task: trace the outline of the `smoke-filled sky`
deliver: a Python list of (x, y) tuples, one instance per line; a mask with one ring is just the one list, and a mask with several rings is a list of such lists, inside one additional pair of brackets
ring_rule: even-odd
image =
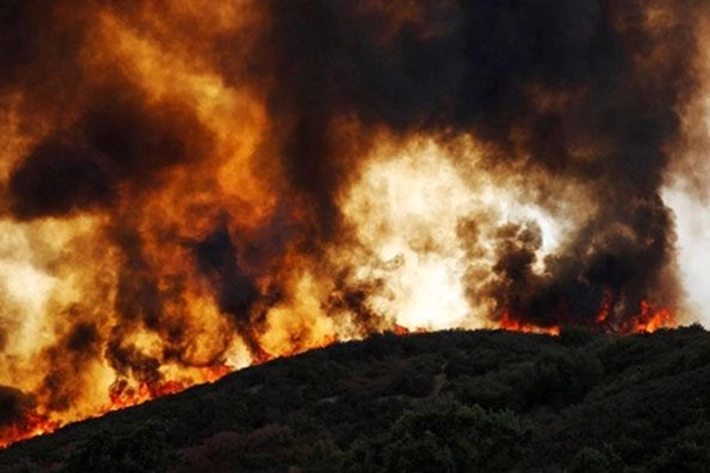
[(0, 3), (0, 364), (0, 429), (28, 416), (62, 423), (215, 379), (230, 369), (381, 330), (507, 327), (553, 331), (568, 324), (624, 333), (710, 318), (705, 269), (710, 262), (707, 162), (709, 56), (702, 46), (710, 33), (707, 1), (624, 0), (444, 1), (384, 0), (78, 1), (7, 0)]

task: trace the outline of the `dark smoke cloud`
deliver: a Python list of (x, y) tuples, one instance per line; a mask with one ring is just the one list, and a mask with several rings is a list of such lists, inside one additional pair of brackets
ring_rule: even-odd
[(193, 249), (199, 269), (206, 277), (210, 279), (216, 293), (216, 299), (221, 310), (233, 317), (233, 322), (239, 334), (246, 343), (253, 354), (261, 354), (255, 335), (259, 330), (259, 321), (251, 319), (252, 309), (258, 299), (259, 295), (254, 283), (238, 264), (237, 250), (226, 226), (222, 226), (202, 241), (197, 243)]
[(51, 115), (58, 120), (66, 120), (66, 114), (82, 97), (86, 78), (80, 60), (83, 49), (89, 38), (89, 29), (95, 23), (91, 15), (93, 1), (78, 3), (66, 0), (60, 0), (48, 3), (40, 0), (7, 0), (0, 3), (0, 90), (0, 94), (22, 92), (26, 126), (35, 127), (33, 120), (38, 112), (46, 117)]
[(156, 385), (162, 378), (159, 369), (161, 365), (161, 360), (144, 354), (141, 350), (131, 344), (121, 345), (121, 339), (116, 338), (109, 343), (108, 350), (109, 358), (113, 367), (119, 376), (128, 378), (132, 378), (150, 385)]
[(115, 190), (110, 180), (109, 171), (99, 155), (93, 149), (52, 136), (32, 151), (10, 177), (9, 186), (12, 211), (18, 219), (29, 219), (51, 215), (62, 216), (103, 206), (109, 203)]
[[(678, 111), (695, 89), (693, 15), (700, 5), (603, 1), (479, 2), (461, 1), (429, 2), (375, 2), (294, 0), (259, 4), (268, 19), (248, 63), (239, 69), (229, 59), (229, 34), (219, 36), (217, 65), (228, 83), (250, 80), (268, 84), (268, 104), (273, 126), (272, 149), (283, 164), (293, 191), (306, 196), (317, 217), (312, 233), (319, 240), (337, 240), (343, 231), (337, 198), (344, 187), (357, 176), (359, 162), (354, 150), (366, 149), (368, 138), (342, 135), (342, 122), (353, 118), (366, 130), (383, 126), (398, 133), (455, 131), (470, 133), (486, 144), (488, 164), (499, 174), (527, 169), (547, 177), (526, 183), (531, 188), (546, 186), (546, 182), (584, 184), (597, 199), (588, 206), (596, 209), (562, 250), (547, 260), (542, 275), (531, 269), (539, 249), (519, 242), (516, 235), (501, 238), (497, 271), (500, 281), (489, 293), (516, 317), (552, 324), (567, 318), (584, 323), (592, 320), (604, 294), (611, 292), (619, 318), (631, 317), (642, 299), (673, 305), (676, 287), (660, 278), (673, 263), (673, 218), (659, 196), (669, 161), (667, 148), (679, 135)], [(209, 156), (211, 137), (190, 109), (179, 103), (149, 100), (128, 81), (109, 81), (108, 85), (88, 87), (84, 110), (64, 134), (46, 139), (13, 171), (9, 188), (14, 214), (25, 219), (111, 207), (118, 188), (129, 186), (137, 194), (170, 167)], [(60, 70), (73, 71), (82, 33), (68, 36), (32, 4), (8, 3), (2, 14), (20, 22), (4, 33), (3, 45), (12, 40), (21, 45), (20, 50), (1, 49), (13, 70), (51, 66), (60, 48), (69, 63)], [(248, 313), (257, 295), (248, 277), (237, 272), (235, 243), (217, 229), (198, 249), (198, 264), (213, 282), (220, 307), (228, 313)], [(128, 270), (119, 300), (139, 300), (148, 326), (157, 328), (160, 310), (151, 275)], [(49, 36), (64, 39), (51, 48), (25, 31), (40, 24)], [(655, 7), (676, 20), (661, 26), (650, 23), (648, 12)], [(10, 80), (28, 75), (17, 72), (6, 77)], [(537, 202), (554, 207), (554, 199)], [(502, 296), (513, 288), (518, 296)]]
[[(620, 36), (614, 31), (611, 15), (596, 1), (503, 2), (399, 2), (397, 8), (386, 3), (293, 1), (267, 3), (272, 22), (263, 46), (278, 83), (271, 92), (272, 113), (281, 123), (283, 158), (293, 185), (311, 195), (323, 228), (330, 230), (337, 225), (339, 215), (335, 202), (337, 193), (357, 172), (358, 160), (349, 155), (333, 127), (336, 119), (355, 115), (360, 122), (375, 126), (382, 125), (404, 133), (416, 130), (459, 130), (473, 133), (499, 150), (490, 159), (505, 161), (516, 159), (517, 151), (510, 132), (522, 126), (527, 132), (536, 165), (583, 175), (597, 171), (598, 165), (590, 170), (573, 164), (563, 141), (568, 131), (562, 123), (571, 117), (552, 112), (540, 112), (527, 92), (532, 85), (544, 85), (556, 93), (579, 87), (596, 87), (589, 94), (590, 98), (615, 87), (614, 81), (624, 69)], [(587, 112), (578, 103), (577, 113)]]
[[(340, 217), (336, 202), (337, 193), (357, 171), (357, 161), (348, 152), (348, 143), (338, 136), (336, 119), (353, 116), (363, 123), (378, 124), (403, 129), (421, 121), (429, 121), (450, 104), (448, 94), (457, 89), (456, 79), (461, 76), (457, 59), (450, 62), (449, 37), (426, 40), (419, 37), (426, 25), (406, 25), (393, 38), (383, 38), (394, 25), (360, 2), (339, 1), (335, 2), (297, 0), (293, 2), (266, 2), (271, 21), (262, 46), (269, 60), (266, 67), (278, 83), (270, 92), (270, 107), (280, 129), (281, 154), (291, 182), (297, 189), (310, 195), (317, 213), (319, 226), (325, 238), (336, 236)], [(428, 15), (447, 29), (457, 22), (449, 8), (423, 7)], [(359, 145), (366, 146), (368, 136), (358, 135)]]
[[(672, 214), (659, 197), (669, 159), (668, 145), (678, 138), (680, 121), (677, 112), (682, 100), (696, 85), (692, 76), (695, 45), (693, 37), (679, 32), (691, 23), (680, 8), (671, 12), (683, 20), (673, 30), (661, 36), (643, 23), (644, 13), (639, 4), (613, 4), (598, 12), (596, 34), (599, 39), (588, 43), (607, 45), (604, 49), (591, 49), (590, 65), (605, 64), (614, 66), (600, 69), (588, 68), (586, 74), (568, 74), (581, 68), (566, 69), (563, 63), (558, 76), (553, 76), (553, 67), (538, 76), (540, 80), (564, 88), (582, 84), (589, 90), (582, 99), (552, 116), (545, 114), (536, 119), (534, 110), (516, 111), (508, 122), (515, 123), (518, 115), (531, 122), (530, 165), (544, 169), (556, 180), (582, 178), (597, 198), (598, 212), (580, 226), (576, 236), (566, 249), (547, 260), (545, 273), (541, 278), (529, 270), (534, 250), (523, 247), (524, 258), (519, 258), (521, 245), (511, 242), (500, 249), (500, 284), (493, 292), (503, 309), (507, 307), (514, 317), (544, 325), (566, 322), (592, 324), (606, 294), (610, 294), (615, 316), (620, 320), (628, 320), (639, 312), (639, 306), (642, 300), (673, 306), (677, 296), (675, 282), (661, 279), (673, 261), (674, 232)], [(593, 162), (579, 163), (570, 151), (573, 138), (579, 136), (605, 143), (604, 149), (593, 153)], [(668, 63), (642, 62), (644, 56), (666, 47), (677, 52)], [(518, 295), (512, 305), (504, 296), (512, 287)], [(617, 32), (609, 27), (614, 23), (624, 23), (625, 31)], [(587, 38), (570, 38), (583, 43)], [(537, 60), (533, 64), (547, 64)]]
[(148, 184), (153, 177), (162, 170), (176, 164), (196, 159), (209, 154), (212, 138), (197, 118), (193, 110), (176, 101), (149, 102), (148, 98), (135, 91), (119, 85), (99, 90), (97, 97), (78, 124), (87, 143), (105, 157), (114, 169), (117, 177), (123, 179), (130, 179), (144, 185)]
[(13, 424), (22, 420), (30, 410), (34, 407), (34, 402), (31, 397), (19, 390), (12, 387), (0, 385), (0, 428)]
[[(546, 181), (583, 183), (596, 198), (588, 207), (599, 209), (586, 221), (580, 222), (577, 233), (562, 251), (546, 260), (543, 275), (532, 270), (539, 247), (520, 240), (521, 234), (501, 235), (496, 270), (500, 281), (489, 290), (501, 310), (509, 309), (514, 317), (545, 325), (569, 322), (592, 324), (605, 294), (611, 292), (616, 316), (625, 321), (636, 313), (642, 299), (673, 307), (678, 292), (674, 281), (662, 280), (673, 263), (673, 217), (659, 196), (669, 161), (668, 148), (679, 136), (679, 111), (697, 87), (694, 65), (697, 38), (692, 35), (695, 15), (701, 7), (697, 2), (684, 3), (545, 0), (541, 2), (416, 2), (414, 14), (395, 15), (382, 4), (374, 1), (369, 10), (357, 2), (269, 2), (273, 23), (269, 38), (280, 83), (273, 93), (274, 113), (292, 121), (282, 149), (293, 184), (311, 194), (324, 222), (332, 224), (338, 216), (334, 198), (341, 187), (357, 170), (357, 162), (345, 159), (333, 143), (331, 128), (336, 118), (355, 114), (360, 122), (405, 131), (454, 129), (471, 133), (488, 144), (490, 165), (503, 175), (512, 163), (548, 176), (541, 184), (531, 181), (529, 186), (544, 186)], [(659, 25), (651, 23), (651, 9), (660, 10), (675, 21)], [(403, 12), (413, 3), (400, 1)], [(545, 105), (558, 97), (558, 105)], [(578, 150), (587, 147), (583, 158)]]
[(162, 101), (152, 104), (147, 97), (128, 84), (115, 83), (109, 87), (87, 91), (93, 93), (91, 105), (71, 127), (40, 142), (12, 172), (9, 182), (9, 194), (12, 211), (18, 219), (28, 219), (47, 216), (65, 216), (77, 212), (104, 208), (111, 205), (120, 186), (129, 183), (135, 193), (153, 184), (160, 172), (177, 164), (189, 162), (210, 153), (212, 138), (190, 109), (177, 101)]
[(81, 38), (81, 32), (63, 28), (53, 17), (57, 2), (52, 6), (41, 1), (27, 0), (7, 0), (0, 5), (0, 60), (3, 66), (0, 72), (0, 77), (4, 82), (15, 83), (26, 83), (34, 79), (29, 72), (36, 72), (36, 68), (59, 62), (60, 55), (64, 55), (65, 60), (70, 64), (75, 61), (75, 54)]

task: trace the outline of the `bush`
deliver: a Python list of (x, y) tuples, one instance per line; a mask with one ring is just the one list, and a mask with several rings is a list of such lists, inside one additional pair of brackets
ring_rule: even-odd
[(624, 467), (623, 460), (609, 447), (605, 447), (602, 451), (589, 447), (584, 447), (575, 455), (568, 469), (568, 473), (602, 473), (622, 471)]
[(591, 328), (579, 326), (563, 326), (559, 335), (559, 341), (563, 346), (572, 347), (582, 347), (593, 341), (601, 338), (602, 336)]
[(346, 464), (348, 471), (387, 472), (461, 472), (487, 470), (504, 470), (513, 468), (523, 460), (525, 449), (530, 439), (531, 430), (516, 415), (509, 411), (496, 412), (486, 411), (479, 406), (463, 406), (455, 402), (445, 401), (424, 407), (418, 411), (408, 411), (401, 415), (387, 432), (376, 438), (361, 438), (351, 446)]
[(76, 449), (69, 457), (62, 471), (74, 473), (94, 471), (104, 473), (156, 473), (169, 471), (176, 462), (177, 456), (165, 440), (165, 433), (161, 426), (154, 424), (146, 424), (128, 435), (116, 438), (106, 432), (99, 433), (91, 436), (83, 446)]
[(710, 465), (710, 448), (704, 445), (698, 444), (694, 442), (681, 442), (670, 448), (664, 449), (661, 455), (654, 459), (651, 465), (650, 471), (663, 472), (686, 472), (691, 473), (695, 472), (700, 473), (708, 471), (708, 465)]
[(546, 352), (534, 362), (532, 376), (526, 398), (530, 405), (545, 404), (557, 407), (562, 407), (582, 400), (587, 393), (603, 379), (603, 368), (599, 360), (594, 354), (582, 349), (571, 351)]
[(518, 412), (522, 406), (520, 392), (510, 385), (492, 376), (485, 376), (474, 378), (467, 376), (462, 376), (449, 383), (444, 390), (444, 392), (451, 395), (456, 399), (466, 404), (470, 405), (477, 404), (488, 409), (500, 409), (507, 408)]

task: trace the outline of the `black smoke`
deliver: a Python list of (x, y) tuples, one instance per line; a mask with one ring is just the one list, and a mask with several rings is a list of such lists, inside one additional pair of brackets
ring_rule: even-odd
[(15, 388), (7, 386), (0, 385), (0, 428), (20, 422), (34, 406), (34, 402), (30, 396)]
[(30, 153), (10, 177), (9, 184), (11, 207), (16, 217), (22, 219), (30, 219), (49, 215), (64, 216), (106, 205), (112, 198), (114, 190), (105, 166), (102, 161), (92, 149), (53, 137), (40, 144)]
[(230, 315), (237, 330), (253, 354), (262, 354), (254, 334), (258, 332), (259, 321), (251, 319), (252, 309), (259, 297), (259, 293), (252, 280), (239, 265), (237, 250), (226, 227), (222, 225), (213, 233), (203, 240), (193, 245), (193, 250), (196, 262), (200, 270), (212, 283), (219, 308), (225, 313)]
[[(374, 127), (384, 126), (396, 132), (470, 133), (486, 145), (488, 164), (498, 173), (530, 171), (528, 186), (545, 195), (544, 187), (551, 182), (559, 189), (566, 183), (585, 186), (593, 200), (589, 202), (590, 215), (581, 222), (565, 247), (544, 261), (542, 272), (532, 269), (540, 248), (520, 240), (520, 233), (501, 234), (495, 271), (497, 282), (487, 287), (487, 295), (495, 299), (494, 319), (506, 311), (513, 317), (543, 325), (566, 323), (593, 324), (605, 297), (610, 297), (618, 323), (637, 315), (641, 300), (673, 308), (679, 292), (673, 276), (674, 230), (672, 213), (660, 196), (671, 157), (669, 150), (680, 137), (681, 111), (697, 90), (695, 19), (706, 8), (697, 3), (544, 0), (540, 2), (501, 1), (415, 2), (401, 2), (401, 15), (383, 3), (292, 1), (267, 3), (273, 23), (265, 39), (278, 84), (272, 92), (272, 113), (283, 121), (282, 155), (294, 186), (311, 195), (326, 239), (338, 234), (337, 191), (357, 173), (358, 162), (334, 136), (333, 127), (344, 117), (357, 117), (359, 123)], [(555, 209), (555, 199), (548, 196), (536, 203)], [(654, 23), (659, 16), (671, 20)]]

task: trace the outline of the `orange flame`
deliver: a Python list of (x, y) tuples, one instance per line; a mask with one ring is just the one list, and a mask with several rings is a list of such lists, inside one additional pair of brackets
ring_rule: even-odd
[(665, 308), (654, 308), (648, 301), (642, 301), (640, 305), (640, 311), (637, 317), (633, 318), (631, 325), (623, 328), (626, 333), (651, 333), (663, 328), (670, 328), (676, 325), (674, 313), (670, 310)]
[[(613, 325), (613, 304), (611, 296), (608, 292), (604, 297), (599, 311), (592, 328), (601, 332), (614, 331), (624, 334), (651, 333), (663, 328), (671, 328), (676, 326), (676, 319), (672, 310), (665, 308), (656, 308), (647, 301), (641, 301), (639, 309), (639, 313), (629, 321), (618, 325)], [(499, 323), (499, 328), (506, 330), (528, 333), (543, 333), (553, 335), (560, 335), (560, 327), (556, 326), (548, 327), (543, 327), (519, 320), (511, 316), (510, 312), (504, 311)]]
[[(110, 412), (139, 405), (161, 397), (178, 393), (196, 384), (213, 383), (235, 370), (231, 367), (223, 364), (201, 368), (199, 382), (194, 379), (188, 378), (147, 382), (132, 383), (127, 379), (117, 379), (110, 387), (108, 394), (109, 401), (97, 410), (96, 416), (103, 415)], [(13, 443), (54, 432), (68, 423), (62, 420), (53, 420), (48, 416), (32, 411), (26, 413), (22, 419), (5, 427), (0, 427), (0, 449), (5, 448)], [(311, 348), (325, 347), (339, 341), (336, 337), (324, 337), (321, 343)], [(253, 365), (261, 364), (273, 359), (273, 355), (264, 352), (263, 358), (257, 358), (253, 359)], [(280, 356), (287, 356), (296, 355), (298, 351), (284, 353)], [(400, 330), (407, 330), (401, 326)]]
[(597, 327), (603, 327), (607, 321), (612, 312), (613, 304), (612, 296), (610, 291), (606, 291), (603, 296), (602, 301), (601, 307), (597, 316), (595, 319), (595, 323)]
[(499, 322), (499, 328), (506, 330), (527, 333), (531, 333), (555, 335), (559, 335), (560, 331), (560, 328), (555, 326), (549, 327), (542, 327), (529, 323), (514, 319), (507, 310), (505, 311), (502, 316)]
[(21, 420), (8, 426), (0, 427), (0, 448), (4, 448), (15, 442), (50, 433), (56, 430), (61, 426), (61, 422), (49, 419), (49, 417), (37, 413), (33, 411), (26, 413), (25, 417)]

